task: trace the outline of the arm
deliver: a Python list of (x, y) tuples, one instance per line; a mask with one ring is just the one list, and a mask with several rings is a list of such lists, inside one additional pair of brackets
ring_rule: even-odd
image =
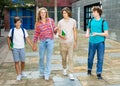
[(33, 46), (31, 41), (29, 37), (30, 36), (26, 37), (27, 42), (31, 47), (32, 49)]
[(98, 36), (96, 35), (100, 36), (104, 36), (107, 37), (108, 35), (108, 31), (107, 30), (102, 33), (93, 33), (92, 36)]
[(76, 48), (77, 44), (77, 32), (75, 26), (73, 30), (74, 38), (74, 48)]
[(8, 35), (7, 40), (7, 42), (9, 50), (12, 50), (10, 46), (10, 37)]
[(38, 26), (37, 22), (35, 25), (35, 29), (33, 41), (33, 49), (32, 47), (33, 51), (36, 51), (37, 49), (37, 45), (38, 37), (40, 33), (40, 29), (36, 26)]
[(88, 28), (85, 35), (86, 38), (89, 38), (90, 34), (90, 29)]
[(56, 34), (58, 29), (55, 25), (55, 24), (54, 20), (50, 18), (50, 22), (51, 26), (50, 24), (51, 28), (52, 29), (53, 29), (54, 34)]

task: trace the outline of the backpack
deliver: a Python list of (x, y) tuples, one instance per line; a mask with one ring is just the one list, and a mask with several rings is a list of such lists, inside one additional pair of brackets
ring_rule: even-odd
[[(104, 32), (104, 26), (103, 28), (105, 20), (102, 20), (102, 32)], [(90, 27), (88, 28), (91, 28), (91, 23), (94, 18), (91, 18), (90, 23)]]
[[(10, 40), (11, 40), (11, 45), (13, 48), (13, 40), (14, 32), (14, 28), (12, 28)], [(24, 37), (24, 41), (26, 44), (25, 32), (23, 28), (22, 29)]]

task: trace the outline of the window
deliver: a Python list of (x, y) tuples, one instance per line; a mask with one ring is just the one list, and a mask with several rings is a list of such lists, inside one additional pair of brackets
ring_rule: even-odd
[(85, 6), (84, 7), (84, 31), (86, 31), (89, 20), (92, 18), (92, 11), (91, 10), (93, 6), (100, 6), (100, 2), (98, 3), (93, 4)]

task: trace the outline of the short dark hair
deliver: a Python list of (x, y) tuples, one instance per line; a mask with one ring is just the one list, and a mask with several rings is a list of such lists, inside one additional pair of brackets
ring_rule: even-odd
[(18, 21), (22, 22), (21, 18), (17, 16), (18, 17), (14, 17), (14, 23), (18, 23), (16, 22)]
[(98, 6), (93, 6), (92, 9), (92, 11), (97, 11), (101, 17), (102, 13), (102, 9)]
[(62, 15), (64, 10), (65, 11), (67, 12), (69, 17), (72, 17), (72, 14), (70, 8), (66, 7), (65, 6), (62, 10)]

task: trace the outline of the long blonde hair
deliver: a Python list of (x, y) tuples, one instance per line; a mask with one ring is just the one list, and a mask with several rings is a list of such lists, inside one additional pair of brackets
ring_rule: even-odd
[(43, 10), (45, 10), (46, 14), (46, 18), (48, 18), (49, 17), (48, 12), (48, 10), (44, 7), (42, 7), (38, 9), (37, 16), (37, 21), (38, 23), (41, 19), (40, 12)]

